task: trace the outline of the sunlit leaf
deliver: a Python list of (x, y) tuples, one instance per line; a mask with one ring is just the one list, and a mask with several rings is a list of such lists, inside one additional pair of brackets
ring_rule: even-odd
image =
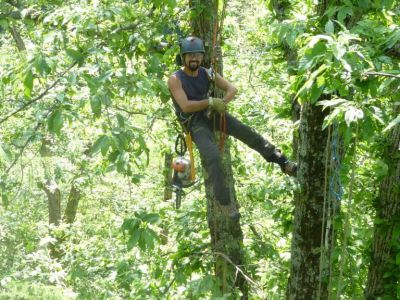
[(92, 111), (95, 117), (100, 117), (102, 108), (102, 102), (100, 98), (97, 96), (95, 96), (90, 98), (90, 103)]
[(63, 126), (63, 116), (60, 110), (54, 110), (50, 115), (47, 122), (49, 131), (58, 135), (60, 135), (62, 126)]
[(383, 131), (383, 132), (387, 132), (388, 131), (398, 124), (400, 123), (400, 116), (398, 116), (393, 120), (388, 124), (388, 125)]
[(334, 34), (334, 24), (330, 19), (325, 25), (325, 32), (329, 34)]
[(33, 74), (32, 69), (30, 69), (25, 73), (24, 80), (24, 84), (25, 90), (24, 88), (24, 93), (26, 97), (30, 98), (32, 94), (33, 84), (34, 78)]

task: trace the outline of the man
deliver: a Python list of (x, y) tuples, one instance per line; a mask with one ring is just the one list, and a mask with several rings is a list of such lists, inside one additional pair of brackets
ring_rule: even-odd
[[(205, 51), (202, 40), (196, 37), (190, 36), (181, 43), (180, 56), (184, 67), (174, 73), (168, 80), (168, 86), (171, 92), (179, 121), (184, 124), (191, 133), (193, 139), (205, 161), (205, 167), (209, 175), (215, 197), (222, 206), (230, 209), (225, 210), (231, 218), (237, 218), (241, 215), (230, 204), (229, 189), (225, 182), (222, 166), (222, 158), (218, 146), (215, 142), (213, 132), (214, 126), (213, 117), (209, 117), (207, 110), (211, 109), (217, 115), (226, 111), (226, 107), (233, 99), (238, 90), (233, 85), (218, 74), (215, 74), (215, 85), (225, 92), (223, 99), (208, 97), (210, 82), (208, 70), (201, 66)], [(280, 165), (282, 172), (295, 177), (297, 170), (297, 165), (289, 160), (267, 140), (248, 126), (242, 123), (226, 112), (226, 133), (240, 140), (261, 154), (266, 161), (276, 163)]]

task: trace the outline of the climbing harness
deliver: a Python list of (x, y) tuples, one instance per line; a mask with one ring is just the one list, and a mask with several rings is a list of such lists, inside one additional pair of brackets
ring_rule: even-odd
[[(185, 137), (183, 134), (179, 134), (175, 142), (175, 150), (177, 157), (173, 160), (172, 165), (173, 170), (172, 187), (176, 194), (175, 203), (175, 208), (178, 209), (180, 208), (183, 194), (183, 189), (192, 186), (195, 182), (195, 170), (193, 152), (191, 136), (189, 132), (187, 132)], [(188, 150), (189, 152), (189, 159), (185, 155)]]

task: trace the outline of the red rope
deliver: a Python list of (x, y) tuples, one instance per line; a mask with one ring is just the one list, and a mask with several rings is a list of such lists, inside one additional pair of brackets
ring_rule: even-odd
[(220, 135), (219, 148), (221, 153), (225, 152), (224, 151), (225, 142), (227, 133), (227, 128), (226, 115), (225, 113), (221, 113), (220, 116)]

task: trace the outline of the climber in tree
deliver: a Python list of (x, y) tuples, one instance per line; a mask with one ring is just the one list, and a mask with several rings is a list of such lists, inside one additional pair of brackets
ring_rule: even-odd
[[(215, 142), (213, 132), (213, 121), (207, 112), (210, 108), (216, 114), (225, 113), (228, 105), (233, 99), (238, 90), (233, 85), (218, 74), (215, 74), (215, 85), (225, 92), (223, 99), (208, 97), (208, 92), (211, 85), (209, 71), (201, 66), (205, 51), (203, 41), (197, 37), (189, 36), (181, 42), (180, 55), (183, 67), (169, 77), (168, 86), (172, 96), (178, 119), (191, 133), (193, 139), (205, 161), (205, 166), (212, 184), (214, 195), (219, 203), (223, 206), (229, 206), (230, 202), (229, 190), (225, 182), (222, 166), (222, 158), (218, 146)], [(297, 165), (291, 161), (272, 144), (248, 126), (242, 123), (230, 114), (226, 113), (226, 133), (240, 140), (259, 153), (268, 162), (277, 163), (285, 174), (296, 176), (297, 170)], [(240, 217), (236, 209), (230, 212), (230, 217), (235, 218)]]

